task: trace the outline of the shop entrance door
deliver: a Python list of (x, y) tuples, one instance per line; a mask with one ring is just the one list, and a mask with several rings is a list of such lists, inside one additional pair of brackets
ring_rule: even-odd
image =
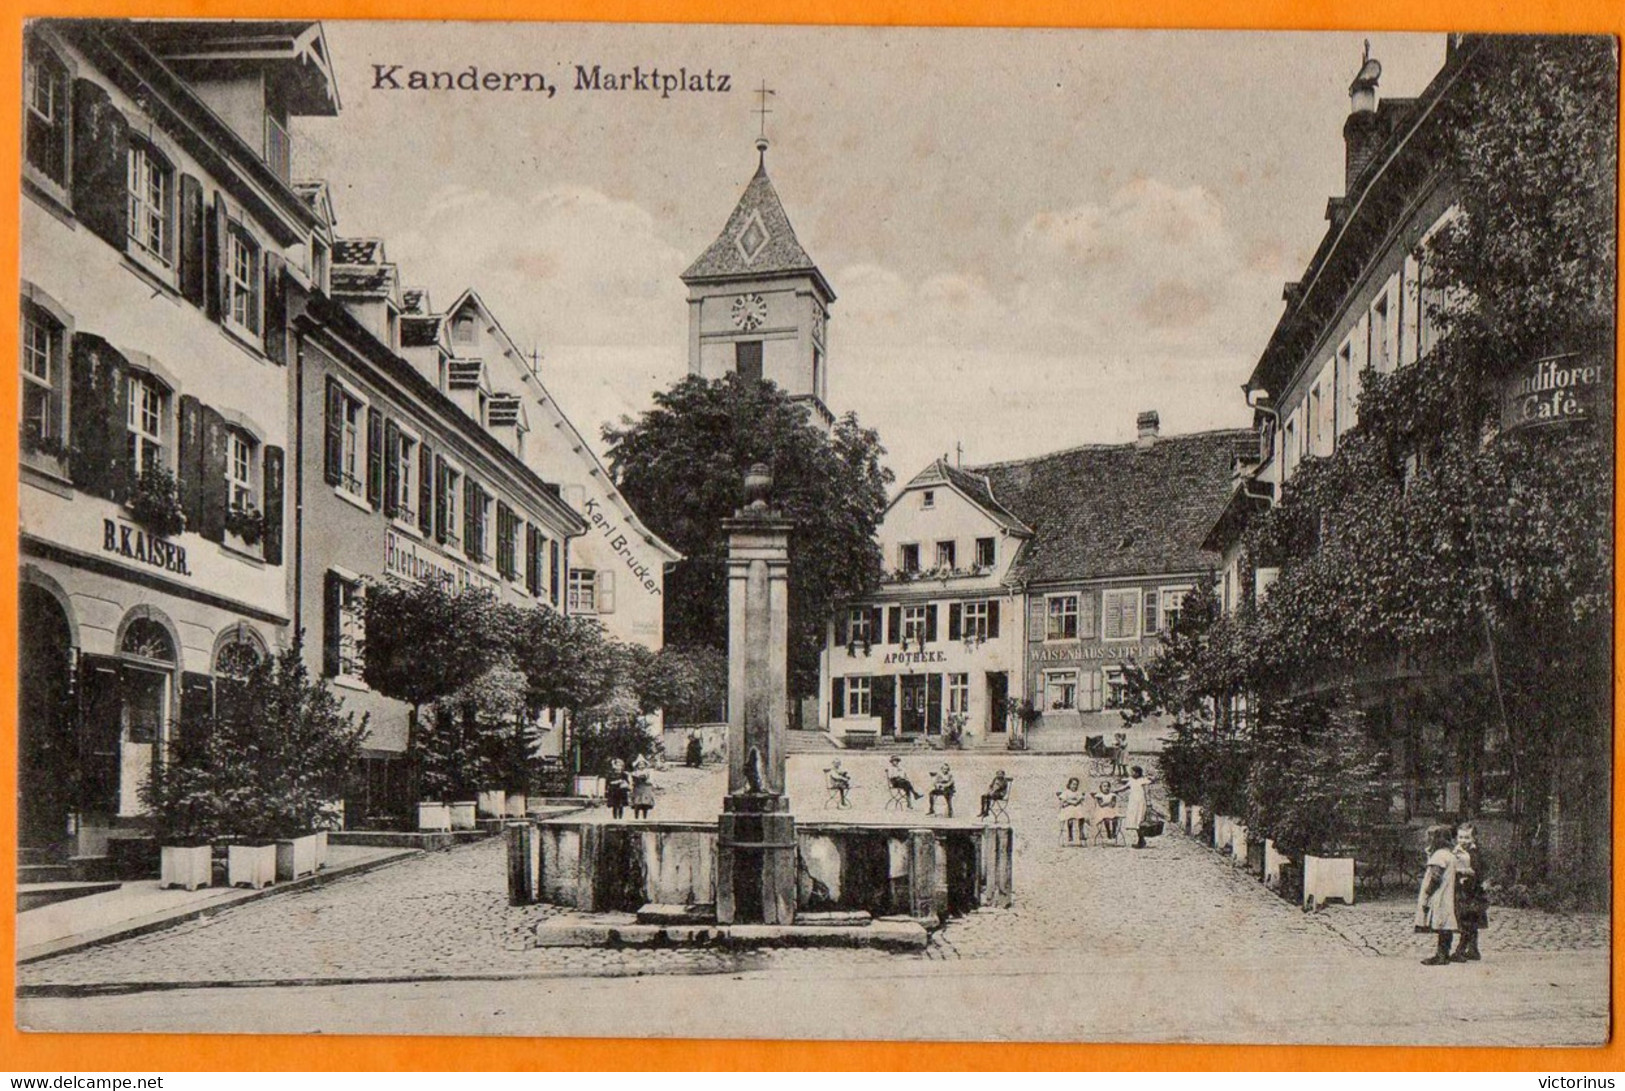
[(926, 730), (928, 708), (926, 675), (908, 675), (900, 678), (901, 704), (900, 728), (903, 735), (925, 734)]
[(1007, 729), (1009, 704), (1008, 681), (1008, 672), (987, 672), (986, 678), (987, 684), (989, 721), (987, 726), (990, 733), (1005, 733)]
[(68, 853), (69, 815), (73, 809), (72, 786), (76, 783), (79, 758), (71, 702), (74, 652), (69, 624), (61, 605), (49, 592), (25, 582), (19, 593), (19, 774), (18, 787), (19, 845), (55, 856)]
[(120, 748), (120, 774), (117, 813), (122, 816), (139, 815), (145, 811), (140, 798), (140, 788), (151, 779), (155, 747), (161, 739), (165, 714), (169, 706), (169, 676), (162, 672), (126, 666), (124, 678), (124, 710)]

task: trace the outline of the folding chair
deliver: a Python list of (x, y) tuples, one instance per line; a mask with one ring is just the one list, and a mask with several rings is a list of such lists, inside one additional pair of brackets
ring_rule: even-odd
[(888, 796), (883, 809), (887, 811), (908, 809), (911, 801), (909, 792), (904, 788), (894, 784), (887, 778), (885, 782)]
[(1092, 842), (1096, 846), (1103, 844), (1113, 844), (1121, 847), (1126, 845), (1123, 827), (1123, 820), (1121, 814), (1101, 818), (1097, 820)]
[(1004, 797), (990, 800), (988, 814), (982, 821), (991, 824), (997, 824), (1002, 821), (1006, 825), (1011, 824), (1008, 809), (1010, 796), (1013, 791), (1013, 778), (1007, 778)]

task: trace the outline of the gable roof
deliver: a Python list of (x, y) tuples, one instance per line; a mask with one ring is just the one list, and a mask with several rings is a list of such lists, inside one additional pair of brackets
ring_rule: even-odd
[(765, 171), (765, 156), (718, 237), (680, 277), (686, 283), (753, 277), (766, 277), (802, 274), (812, 277), (831, 302), (835, 298), (833, 290), (799, 242), (773, 185)]
[(951, 466), (945, 458), (939, 457), (907, 483), (890, 504), (895, 505), (904, 493), (919, 487), (941, 484), (951, 487), (980, 509), (1002, 527), (1020, 534), (1031, 534), (1031, 529), (995, 498), (992, 486), (986, 477), (978, 473)]
[(400, 321), (400, 342), (403, 347), (425, 347), (437, 345), (440, 341), (442, 316), (436, 315), (404, 314)]
[(1217, 556), (1203, 549), (1204, 540), (1229, 498), (1233, 463), (1239, 452), (1256, 446), (1256, 435), (1241, 428), (1158, 438), (1149, 448), (1133, 444), (1084, 446), (1035, 458), (974, 467), (962, 472), (983, 477), (1000, 503), (1035, 530), (1011, 568), (1010, 581), (1018, 583), (1044, 583), (1204, 570), (1217, 562)]

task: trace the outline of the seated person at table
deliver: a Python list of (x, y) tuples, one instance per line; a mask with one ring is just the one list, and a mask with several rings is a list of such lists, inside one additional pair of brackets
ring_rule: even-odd
[(891, 787), (906, 794), (910, 808), (913, 808), (913, 800), (920, 798), (924, 795), (913, 787), (901, 765), (900, 759), (896, 754), (890, 757), (886, 771), (887, 781)]
[(981, 808), (979, 817), (989, 817), (993, 802), (1007, 799), (1010, 780), (1001, 768), (995, 774), (991, 781), (987, 790), (981, 797)]
[(935, 803), (940, 796), (945, 802), (947, 817), (953, 817), (952, 804), (954, 789), (954, 779), (948, 763), (943, 763), (939, 771), (932, 773), (932, 787), (929, 793), (928, 813), (935, 814)]

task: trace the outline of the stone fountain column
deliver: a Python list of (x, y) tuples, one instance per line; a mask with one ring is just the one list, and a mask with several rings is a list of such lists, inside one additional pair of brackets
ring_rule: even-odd
[(788, 722), (788, 541), (792, 525), (766, 504), (771, 482), (766, 466), (756, 465), (745, 478), (747, 505), (723, 525), (729, 536), (728, 573), (729, 603), (729, 677), (728, 790), (718, 827), (716, 906), (718, 922), (788, 925), (794, 921), (797, 896), (797, 845), (794, 821), (785, 792), (785, 745)]

